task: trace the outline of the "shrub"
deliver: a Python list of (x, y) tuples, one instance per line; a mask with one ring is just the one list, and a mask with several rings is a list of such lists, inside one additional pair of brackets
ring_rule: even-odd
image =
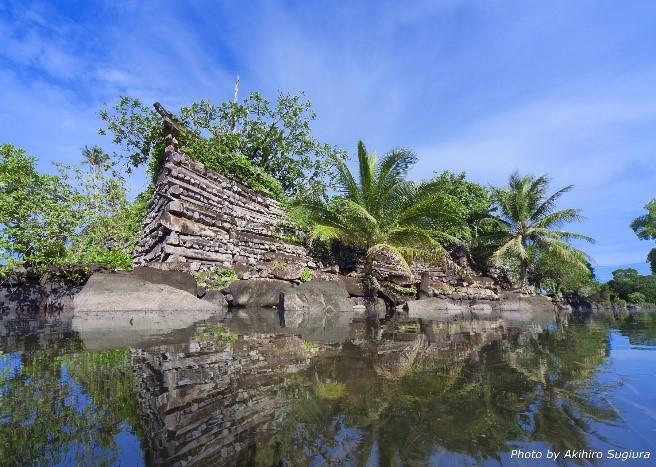
[(197, 276), (196, 279), (199, 285), (206, 288), (215, 289), (222, 289), (238, 278), (234, 270), (227, 268), (213, 267), (207, 271), (200, 272)]
[(628, 302), (632, 304), (641, 304), (646, 302), (646, 297), (643, 293), (639, 292), (635, 292), (628, 294), (627, 299)]
[(300, 274), (300, 278), (301, 282), (307, 282), (312, 279), (313, 274), (312, 270), (307, 267), (304, 267)]

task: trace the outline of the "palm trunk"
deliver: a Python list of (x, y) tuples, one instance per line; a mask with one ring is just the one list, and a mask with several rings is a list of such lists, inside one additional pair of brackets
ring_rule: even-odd
[(520, 265), (520, 286), (521, 290), (523, 290), (527, 289), (528, 283), (527, 279), (528, 271), (528, 261), (524, 260), (521, 260)]

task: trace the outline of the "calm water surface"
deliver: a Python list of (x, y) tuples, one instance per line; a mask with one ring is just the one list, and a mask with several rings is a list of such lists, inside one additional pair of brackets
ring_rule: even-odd
[[(67, 318), (0, 320), (0, 464), (5, 465), (365, 465), (554, 465), (547, 452), (560, 453), (559, 464), (653, 465), (656, 452), (656, 314), (640, 313), (583, 318), (540, 314), (469, 320), (395, 320), (375, 328), (350, 314), (279, 314), (271, 310), (250, 310), (211, 317), (197, 316), (186, 321), (169, 317), (113, 316), (109, 321)], [(567, 452), (603, 452), (602, 459), (562, 459)], [(609, 450), (621, 455), (653, 450), (650, 459), (612, 459)], [(240, 336), (233, 340), (225, 336), (220, 322)], [(542, 452), (542, 459), (518, 458)]]

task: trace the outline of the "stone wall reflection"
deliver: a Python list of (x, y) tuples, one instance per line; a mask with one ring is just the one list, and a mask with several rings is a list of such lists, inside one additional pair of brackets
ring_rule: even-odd
[(234, 343), (194, 342), (184, 344), (159, 346), (146, 350), (134, 350), (132, 356), (135, 372), (139, 381), (139, 402), (148, 439), (150, 461), (157, 465), (196, 465), (225, 464), (242, 450), (275, 431), (281, 424), (294, 396), (293, 392), (297, 381), (293, 375), (309, 367), (310, 353), (299, 336), (258, 334), (240, 337)]

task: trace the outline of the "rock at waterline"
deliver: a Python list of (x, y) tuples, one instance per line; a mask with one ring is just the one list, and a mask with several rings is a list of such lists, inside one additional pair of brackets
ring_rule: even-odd
[(233, 297), (231, 305), (235, 307), (273, 307), (278, 305), (280, 294), (285, 293), (293, 287), (290, 283), (282, 280), (270, 279), (250, 279), (246, 280), (233, 281), (228, 288), (229, 292)]
[(539, 295), (526, 295), (514, 292), (504, 292), (500, 294), (501, 300), (494, 306), (495, 310), (502, 311), (543, 311), (552, 312), (555, 310), (555, 306), (551, 299), (545, 296)]
[(283, 301), (284, 310), (299, 311), (313, 310), (316, 311), (353, 311), (353, 302), (349, 299), (349, 294), (341, 281), (309, 281), (289, 290), (284, 294)]
[(158, 277), (154, 283), (143, 276), (149, 271), (139, 271), (136, 275), (130, 272), (98, 273), (92, 275), (79, 293), (73, 300), (73, 308), (75, 312), (94, 311), (119, 311), (124, 310), (147, 311), (189, 311), (218, 310), (222, 307), (208, 301), (197, 298), (195, 294), (166, 283), (163, 275)]

